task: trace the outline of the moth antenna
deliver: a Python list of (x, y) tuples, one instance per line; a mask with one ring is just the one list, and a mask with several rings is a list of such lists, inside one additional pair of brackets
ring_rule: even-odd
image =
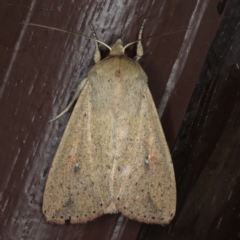
[[(99, 42), (95, 41), (95, 50), (94, 59), (95, 63), (96, 63), (101, 60), (101, 56), (99, 48), (98, 43)], [(93, 25), (91, 25), (91, 29), (94, 39), (98, 40), (95, 30)]]
[(176, 31), (164, 33), (163, 34), (159, 34), (146, 37), (147, 38), (142, 38), (135, 41), (131, 42), (124, 46), (123, 50), (124, 50), (131, 45), (137, 43), (137, 42), (145, 40), (151, 38), (163, 36), (169, 35), (185, 31), (190, 29), (192, 28), (184, 28), (186, 29), (181, 29)]
[(69, 31), (54, 27), (52, 27), (44, 25), (32, 23), (27, 23), (23, 22), (19, 24), (25, 25), (34, 26), (50, 29), (63, 32), (68, 33), (75, 35), (84, 37), (88, 39), (93, 40), (98, 42), (106, 47), (111, 51), (111, 47), (106, 44), (103, 42), (94, 38), (81, 34), (75, 32)]
[[(137, 44), (136, 57), (135, 55), (134, 59), (136, 62), (142, 57), (143, 53), (143, 48), (141, 40), (140, 42), (139, 40)], [(144, 19), (141, 25), (138, 36), (138, 40), (142, 38), (142, 34), (143, 30), (146, 20), (147, 19)]]

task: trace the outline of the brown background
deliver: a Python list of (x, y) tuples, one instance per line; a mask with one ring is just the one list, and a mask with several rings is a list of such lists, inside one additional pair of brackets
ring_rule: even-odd
[[(240, 6), (239, 1), (229, 0), (225, 12), (220, 15), (217, 9), (218, 0), (108, 1), (51, 1), (47, 0), (23, 1), (12, 0), (0, 2), (0, 50), (1, 108), (0, 129), (0, 223), (0, 239), (164, 239), (240, 239), (239, 220), (239, 199), (240, 195), (239, 182), (240, 171), (239, 154), (239, 141), (240, 131), (238, 125), (240, 107), (239, 102), (239, 55), (240, 31), (238, 30)], [(70, 114), (52, 123), (47, 122), (65, 107), (70, 100), (77, 85), (93, 65), (94, 44), (89, 40), (60, 32), (34, 27), (19, 25), (22, 21), (42, 24), (90, 35), (90, 24), (94, 24), (99, 39), (110, 45), (120, 36), (126, 44), (135, 40), (143, 18), (147, 18), (144, 37), (186, 29), (182, 32), (149, 39), (143, 42), (145, 53), (140, 63), (149, 77), (149, 86), (158, 109), (169, 146), (172, 151), (176, 175), (178, 194), (177, 214), (170, 226), (145, 225), (125, 218), (119, 214), (106, 215), (86, 224), (57, 226), (46, 223), (41, 212), (43, 191), (50, 166)], [(101, 47), (104, 53), (106, 48)]]

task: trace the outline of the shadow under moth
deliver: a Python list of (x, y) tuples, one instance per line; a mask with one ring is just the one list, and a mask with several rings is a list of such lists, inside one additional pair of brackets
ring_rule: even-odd
[[(121, 212), (126, 217), (145, 223), (168, 224), (175, 215), (176, 203), (176, 185), (172, 160), (155, 105), (148, 87), (148, 80), (147, 76), (137, 61), (143, 54), (141, 39), (144, 21), (139, 32), (137, 43), (137, 53), (135, 58), (131, 59), (124, 55), (124, 51), (131, 43), (124, 47), (122, 40), (118, 39), (114, 45), (110, 47), (98, 40), (95, 34), (93, 39), (96, 44), (96, 51), (94, 57), (96, 63), (85, 78), (81, 81), (71, 102), (65, 110), (59, 115), (55, 119), (62, 115), (77, 101), (54, 158), (48, 177), (44, 193), (42, 210), (47, 222), (62, 224), (67, 220), (73, 223), (84, 223), (94, 219), (104, 214)], [(109, 56), (101, 60), (98, 43), (105, 45), (110, 49)], [(45, 27), (37, 24), (25, 24)]]

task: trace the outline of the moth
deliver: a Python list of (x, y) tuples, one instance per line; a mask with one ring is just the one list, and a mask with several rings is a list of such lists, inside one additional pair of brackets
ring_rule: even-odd
[[(94, 219), (104, 214), (121, 213), (126, 217), (145, 223), (162, 224), (168, 224), (175, 215), (176, 203), (176, 185), (172, 160), (155, 105), (148, 87), (148, 79), (146, 74), (138, 63), (143, 53), (141, 38), (145, 19), (138, 34), (136, 57), (130, 60), (123, 52), (131, 43), (124, 47), (122, 40), (118, 39), (114, 45), (110, 47), (94, 38), (96, 45), (95, 59), (96, 63), (85, 78), (81, 81), (70, 104), (57, 118), (69, 110), (76, 99), (76, 103), (52, 163), (46, 184), (44, 193), (42, 210), (47, 222), (62, 224), (67, 220), (73, 223), (84, 223)], [(102, 43), (110, 49), (109, 55), (101, 61), (98, 42)]]

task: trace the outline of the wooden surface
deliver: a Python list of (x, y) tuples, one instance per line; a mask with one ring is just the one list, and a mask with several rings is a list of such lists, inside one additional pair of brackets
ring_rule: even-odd
[[(206, 56), (224, 15), (219, 15), (217, 8), (218, 0), (142, 1), (12, 1), (0, 2), (1, 35), (0, 46), (0, 75), (1, 79), (0, 96), (1, 100), (0, 105), (1, 112), (0, 125), (0, 204), (1, 214), (0, 239), (156, 239), (178, 239), (191, 239), (195, 232), (183, 234), (193, 228), (193, 223), (201, 217), (196, 228), (208, 231), (201, 239), (209, 239), (205, 236), (211, 236), (211, 229), (228, 221), (224, 214), (231, 216), (230, 207), (235, 207), (235, 220), (237, 215), (237, 198), (240, 190), (235, 191), (239, 167), (235, 163), (239, 130), (237, 126), (238, 107), (235, 103), (238, 96), (238, 71), (236, 67), (237, 56), (229, 62), (223, 58), (234, 31), (230, 32), (219, 36), (222, 41), (222, 45), (213, 50), (212, 58), (218, 57), (215, 65), (210, 65), (216, 74), (213, 82), (206, 65), (199, 78)], [(110, 45), (120, 36), (126, 44), (135, 40), (143, 18), (147, 19), (143, 37), (186, 29), (182, 32), (145, 40), (143, 44), (145, 53), (140, 63), (148, 75), (150, 89), (161, 116), (163, 126), (170, 148), (173, 148), (173, 155), (178, 187), (178, 204), (177, 215), (170, 227), (146, 225), (124, 218), (120, 214), (106, 215), (86, 224), (70, 225), (51, 225), (46, 222), (41, 212), (43, 191), (50, 166), (68, 119), (69, 114), (52, 123), (47, 121), (58, 114), (69, 102), (77, 85), (93, 65), (94, 44), (89, 40), (71, 35), (41, 28), (19, 25), (24, 20), (90, 35), (90, 24), (94, 24), (99, 39)], [(222, 149), (230, 131), (235, 136), (231, 141), (232, 161), (220, 160), (213, 154)], [(225, 100), (231, 98), (230, 108), (219, 101), (222, 97), (214, 98), (214, 87), (218, 82), (223, 78), (220, 92)], [(227, 17), (237, 18), (239, 5), (235, 0), (229, 0), (230, 9)], [(220, 61), (222, 66), (231, 67), (227, 76), (222, 76), (218, 65)], [(206, 206), (211, 200), (218, 211), (212, 214)], [(199, 138), (195, 131), (206, 131), (205, 138)], [(222, 110), (221, 115), (214, 115), (219, 104)], [(221, 170), (227, 168), (229, 176), (224, 175), (220, 176)], [(237, 231), (235, 226), (226, 230), (234, 233), (236, 238)], [(229, 123), (233, 122), (237, 128), (232, 129)], [(230, 116), (221, 122), (221, 116)], [(213, 115), (211, 124), (206, 121)], [(212, 169), (210, 173), (206, 171), (206, 166)], [(202, 174), (208, 175), (212, 178), (204, 178)], [(226, 92), (224, 83), (229, 84)], [(230, 201), (223, 201), (223, 195)], [(179, 130), (185, 116), (185, 122)], [(233, 174), (235, 180), (230, 181)], [(101, 47), (104, 53), (106, 48)], [(209, 132), (212, 138), (207, 137)], [(202, 234), (200, 230), (195, 233)], [(228, 193), (223, 194), (223, 189)]]

